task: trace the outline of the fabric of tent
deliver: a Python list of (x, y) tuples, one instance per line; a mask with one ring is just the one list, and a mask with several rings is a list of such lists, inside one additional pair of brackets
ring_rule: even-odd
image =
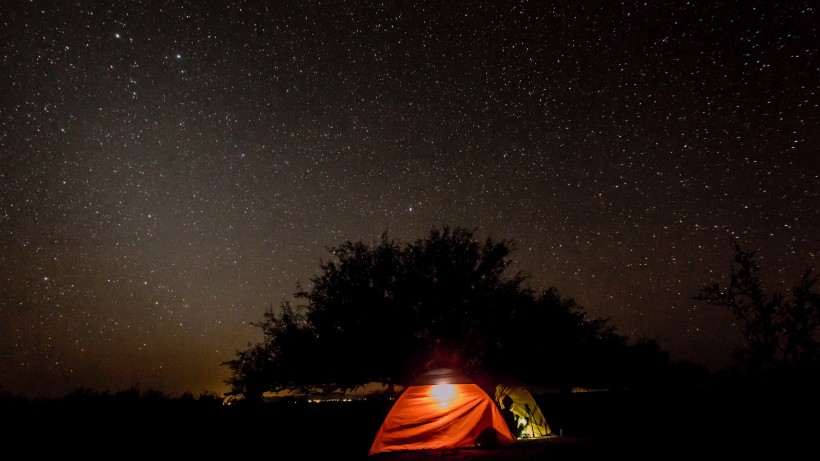
[(548, 437), (554, 435), (544, 415), (530, 391), (530, 387), (507, 375), (484, 371), (473, 378), (485, 392), (492, 396), (503, 415), (516, 439)]
[(383, 452), (413, 450), (469, 448), (482, 446), (485, 440), (490, 445), (512, 445), (515, 440), (493, 399), (469, 377), (455, 370), (444, 368), (426, 372), (409, 385), (394, 403), (377, 433), (370, 449), (370, 455)]
[(495, 386), (494, 399), (496, 403), (502, 411), (511, 411), (516, 417), (518, 426), (518, 430), (511, 428), (511, 431), (516, 438), (535, 438), (551, 436), (553, 433), (544, 416), (540, 408), (534, 399), (530, 391), (523, 385), (511, 384), (498, 384)]

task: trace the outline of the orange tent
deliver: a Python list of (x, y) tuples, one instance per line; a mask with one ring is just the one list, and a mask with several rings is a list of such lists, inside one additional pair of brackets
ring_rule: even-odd
[(443, 368), (426, 372), (409, 385), (395, 402), (377, 433), (370, 450), (371, 455), (376, 453), (407, 450), (469, 448), (480, 447), (485, 440), (488, 444), (507, 445), (513, 444), (515, 440), (494, 401), (473, 380), (456, 370)]

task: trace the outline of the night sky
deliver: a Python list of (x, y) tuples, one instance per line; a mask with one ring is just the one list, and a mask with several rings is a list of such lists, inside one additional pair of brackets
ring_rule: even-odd
[(688, 360), (715, 369), (729, 364), (731, 347), (742, 339), (730, 313), (692, 299), (705, 283), (729, 279), (732, 237), (757, 254), (766, 290), (788, 290), (808, 268), (817, 266), (820, 249), (820, 108), (820, 63), (817, 3), (810, 1), (315, 2), (15, 1), (0, 4), (0, 391), (33, 396), (61, 396), (78, 388), (118, 391), (136, 386), (172, 395), (224, 391), (229, 369), (219, 364), (262, 337), (255, 326), (268, 306), (279, 306), (331, 256), (326, 249), (349, 240), (377, 244), (382, 233), (409, 243), (444, 225), (476, 229), (476, 237), (514, 240), (514, 268), (532, 275), (527, 284), (540, 291), (554, 285), (562, 296), (575, 299), (591, 317), (605, 317), (628, 339), (654, 338), (673, 360)]

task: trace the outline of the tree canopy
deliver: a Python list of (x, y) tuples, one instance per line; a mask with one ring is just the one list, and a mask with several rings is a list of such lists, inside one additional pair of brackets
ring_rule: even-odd
[(759, 274), (760, 269), (753, 251), (744, 248), (735, 240), (731, 244), (734, 254), (728, 284), (714, 283), (703, 288), (695, 297), (706, 302), (729, 310), (740, 323), (745, 340), (735, 348), (732, 372), (747, 375), (803, 373), (817, 375), (820, 362), (820, 294), (815, 289), (818, 279), (811, 268), (805, 271), (797, 285), (792, 288), (790, 297), (778, 291), (767, 295)]
[(628, 353), (625, 338), (616, 334), (605, 318), (588, 319), (583, 309), (571, 299), (561, 297), (554, 287), (539, 293), (527, 286), (528, 275), (512, 269), (513, 240), (477, 239), (473, 229), (442, 227), (410, 243), (398, 243), (383, 233), (377, 245), (349, 241), (328, 249), (333, 258), (320, 264), (320, 274), (310, 280), (309, 290), (298, 284), (293, 303), (285, 302), (277, 309), (268, 307), (261, 322), (252, 323), (264, 332), (263, 341), (237, 353), (237, 359), (223, 363), (231, 368), (230, 384), (235, 392), (252, 397), (267, 391), (319, 389), (327, 391), (353, 389), (371, 382), (404, 385), (428, 368), (455, 367), (469, 374), (488, 371), (510, 375), (534, 384), (560, 386), (614, 384), (631, 368), (628, 362), (636, 357), (666, 364), (668, 358), (653, 341), (644, 340), (634, 348), (644, 354)]

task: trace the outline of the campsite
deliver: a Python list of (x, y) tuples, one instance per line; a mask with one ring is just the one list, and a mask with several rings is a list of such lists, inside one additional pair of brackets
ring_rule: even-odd
[(555, 392), (532, 394), (553, 432), (544, 438), (516, 440), (513, 444), (497, 446), (407, 450), (369, 454), (377, 433), (397, 401), (376, 395), (363, 399), (312, 401), (287, 398), (255, 407), (224, 405), (220, 397), (169, 399), (149, 392), (113, 394), (78, 393), (56, 401), (35, 402), (5, 397), (0, 403), (10, 427), (5, 433), (6, 440), (22, 444), (31, 455), (81, 456), (85, 459), (110, 459), (125, 454), (130, 458), (179, 457), (187, 458), (254, 457), (262, 454), (273, 459), (336, 459), (382, 461), (428, 460), (559, 460), (598, 459), (602, 456), (616, 456), (629, 459), (667, 459), (682, 456), (724, 455), (733, 458), (766, 450), (777, 450), (780, 459), (792, 459), (814, 442), (818, 427), (816, 420), (817, 398), (810, 383), (773, 384), (769, 383), (742, 384), (725, 382), (696, 388)]

